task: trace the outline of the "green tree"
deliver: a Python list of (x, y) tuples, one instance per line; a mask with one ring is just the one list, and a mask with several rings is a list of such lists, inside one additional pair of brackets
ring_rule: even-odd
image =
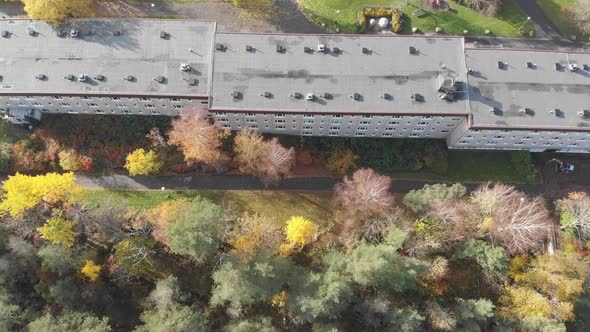
[(348, 307), (355, 297), (353, 283), (346, 270), (346, 257), (338, 252), (331, 252), (323, 257), (323, 263), (324, 267), (323, 271), (317, 272), (308, 272), (306, 276), (300, 280), (287, 299), (287, 307), (289, 311), (298, 317), (309, 322), (313, 322), (319, 320), (338, 318), (340, 314)]
[(416, 278), (426, 271), (428, 266), (426, 263), (413, 258), (403, 257), (397, 253), (397, 248), (386, 244), (372, 245), (361, 243), (358, 247), (354, 249), (348, 258), (347, 272), (352, 276), (353, 281), (363, 286), (374, 288), (377, 292), (386, 293), (399, 292), (417, 289)]
[(51, 314), (47, 314), (33, 321), (28, 324), (28, 332), (62, 332), (66, 331), (87, 332), (110, 332), (111, 330), (108, 322), (108, 318), (101, 318), (93, 316), (87, 313), (69, 312), (65, 312), (58, 316), (52, 316)]
[(463, 245), (462, 251), (459, 256), (461, 258), (471, 258), (475, 260), (481, 268), (487, 280), (491, 282), (498, 282), (502, 280), (505, 272), (509, 264), (509, 259), (504, 248), (500, 247), (494, 247), (487, 245), (483, 240), (468, 240)]
[(327, 168), (332, 171), (339, 175), (344, 176), (350, 171), (354, 170), (358, 168), (356, 162), (359, 158), (359, 156), (355, 154), (349, 149), (338, 148), (330, 152), (327, 162)]
[(457, 183), (452, 185), (443, 184), (425, 185), (422, 189), (416, 190), (412, 190), (405, 195), (403, 202), (404, 204), (415, 212), (425, 212), (435, 203), (457, 200), (463, 197), (466, 193), (466, 187)]
[(519, 330), (523, 332), (566, 332), (566, 328), (565, 324), (553, 319), (548, 318), (544, 317), (537, 317), (533, 316), (531, 317), (527, 317), (521, 320), (519, 325)]
[(421, 314), (414, 308), (406, 307), (408, 308), (396, 308), (389, 311), (386, 319), (388, 331), (392, 331), (409, 332), (421, 330), (425, 321), (425, 317)]
[(59, 304), (59, 305), (73, 309), (78, 308), (81, 304), (80, 289), (78, 284), (75, 279), (71, 276), (66, 276), (65, 278), (59, 279), (49, 286), (49, 292), (47, 297), (46, 295), (48, 301)]
[(287, 284), (290, 276), (295, 273), (296, 269), (290, 262), (280, 257), (267, 255), (264, 254), (253, 257), (250, 261), (246, 262), (231, 258), (220, 266), (213, 274), (214, 285), (210, 301), (212, 305), (217, 306), (228, 304), (232, 307), (237, 308), (249, 304), (260, 302), (270, 301), (273, 295), (279, 293)]
[(18, 331), (24, 322), (25, 320), (22, 309), (17, 305), (9, 303), (7, 297), (0, 293), (0, 331)]
[(116, 265), (131, 276), (136, 277), (154, 278), (157, 274), (158, 270), (154, 256), (157, 243), (151, 239), (140, 236), (134, 236), (124, 240), (115, 246), (115, 251), (114, 256)]
[(174, 276), (168, 276), (167, 278), (156, 281), (156, 286), (149, 295), (147, 299), (151, 305), (155, 307), (162, 308), (167, 307), (173, 304), (184, 300), (186, 296), (181, 290), (178, 283), (178, 279)]
[(58, 245), (46, 245), (38, 250), (37, 255), (41, 260), (43, 266), (51, 271), (55, 272), (61, 275), (67, 274), (72, 271), (76, 267), (79, 262), (78, 257), (78, 253), (75, 253), (70, 249), (64, 246)]
[(219, 236), (223, 227), (222, 216), (222, 208), (208, 200), (200, 198), (195, 198), (189, 208), (183, 211), (177, 211), (175, 223), (166, 226), (166, 232), (169, 237), (168, 245), (173, 253), (184, 255), (188, 255), (198, 263), (202, 263), (212, 254), (216, 251), (219, 245)]
[(280, 330), (273, 326), (270, 317), (258, 317), (238, 321), (236, 322), (232, 322), (225, 327), (223, 331), (230, 332), (251, 332), (255, 331), (260, 332), (277, 332)]
[(475, 332), (484, 331), (484, 327), (488, 320), (494, 317), (494, 311), (495, 307), (491, 300), (485, 299), (470, 299), (466, 300), (460, 299), (455, 309), (458, 325), (462, 331), (471, 331)]
[(8, 173), (11, 171), (12, 167), (13, 154), (12, 149), (12, 145), (8, 143), (0, 143), (0, 172), (3, 173)]

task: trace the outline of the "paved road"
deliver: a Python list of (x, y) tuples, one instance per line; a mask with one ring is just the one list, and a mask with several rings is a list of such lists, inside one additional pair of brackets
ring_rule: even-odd
[[(143, 190), (159, 190), (163, 187), (168, 190), (278, 190), (301, 191), (331, 191), (339, 179), (326, 177), (308, 178), (289, 178), (282, 181), (278, 187), (265, 188), (258, 178), (251, 176), (229, 175), (207, 176), (141, 176), (131, 177), (122, 175), (98, 176), (78, 175), (78, 183), (83, 187), (89, 189)], [(393, 180), (391, 191), (395, 193), (406, 193), (411, 190), (421, 188), (426, 184), (440, 183), (436, 182), (414, 180)], [(543, 184), (532, 184), (530, 185), (516, 185), (517, 188), (530, 194), (541, 194), (543, 190)], [(478, 186), (478, 183), (466, 183), (467, 188), (471, 190)]]
[(554, 39), (558, 40), (563, 38), (552, 23), (547, 17), (538, 5), (536, 0), (517, 0), (519, 5), (528, 17), (530, 17), (534, 24), (536, 28), (536, 36), (540, 38), (547, 39)]

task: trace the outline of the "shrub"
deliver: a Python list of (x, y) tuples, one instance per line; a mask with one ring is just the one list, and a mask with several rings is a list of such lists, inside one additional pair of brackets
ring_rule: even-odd
[(11, 171), (13, 155), (12, 145), (8, 143), (0, 143), (0, 172), (2, 172), (7, 173)]
[(531, 153), (528, 151), (511, 151), (511, 163), (514, 170), (516, 174), (524, 179), (528, 182), (531, 182), (535, 180), (537, 173), (537, 171), (532, 163), (531, 157)]
[(391, 31), (395, 33), (401, 32), (403, 20), (403, 13), (399, 9), (381, 8), (375, 8), (367, 7), (358, 12), (357, 15), (358, 23), (360, 32), (364, 32), (366, 29), (367, 18), (376, 17), (390, 17), (391, 25)]

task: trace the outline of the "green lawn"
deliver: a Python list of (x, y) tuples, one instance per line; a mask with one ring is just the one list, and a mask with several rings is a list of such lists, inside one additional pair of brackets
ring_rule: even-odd
[(300, 7), (316, 22), (325, 24), (328, 29), (335, 30), (337, 21), (342, 32), (356, 32), (357, 12), (364, 6), (401, 8), (405, 14), (404, 33), (410, 33), (413, 25), (423, 32), (433, 32), (438, 25), (448, 34), (462, 34), (464, 30), (468, 30), (471, 35), (483, 35), (487, 28), (496, 36), (517, 37), (522, 36), (518, 29), (524, 26), (524, 31), (531, 31), (532, 25), (526, 19), (525, 15), (517, 5), (515, 0), (505, 0), (505, 6), (497, 17), (488, 17), (480, 14), (475, 11), (459, 5), (454, 1), (450, 1), (456, 12), (442, 11), (424, 13), (420, 17), (412, 16), (412, 12), (418, 7), (410, 5), (405, 5), (406, 0), (299, 0)]
[[(480, 182), (491, 181), (496, 181), (508, 183), (526, 183), (526, 180), (516, 175), (511, 163), (510, 156), (510, 152), (498, 151), (470, 151), (448, 150), (448, 173), (444, 175), (433, 173), (429, 171), (423, 171), (413, 172), (409, 171), (403, 172), (394, 172), (387, 174), (394, 178), (405, 179), (418, 179), (434, 181)], [(540, 182), (540, 177), (535, 182)]]
[(583, 37), (577, 30), (571, 19), (568, 17), (567, 10), (575, 5), (573, 0), (537, 0), (538, 6), (543, 10), (545, 14), (549, 19), (556, 27), (561, 34), (569, 38), (570, 35), (575, 35), (579, 38)]
[(310, 193), (275, 191), (158, 191), (154, 190), (138, 191), (112, 190), (86, 190), (84, 199), (87, 203), (102, 205), (109, 202), (117, 205), (123, 204), (130, 208), (145, 209), (155, 207), (165, 201), (173, 199), (190, 199), (198, 196), (205, 197), (225, 206), (232, 204), (238, 208), (240, 212), (247, 212), (251, 214), (258, 214), (272, 219), (281, 225), (292, 216), (303, 216), (319, 224), (325, 224), (330, 222), (332, 218), (331, 209), (331, 193)]

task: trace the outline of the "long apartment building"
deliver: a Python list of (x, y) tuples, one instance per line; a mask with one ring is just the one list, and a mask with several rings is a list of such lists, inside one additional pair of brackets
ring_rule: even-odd
[(106, 115), (123, 114), (176, 116), (181, 110), (206, 109), (220, 127), (236, 130), (250, 128), (264, 132), (308, 136), (419, 138), (445, 139), (449, 147), (455, 149), (490, 149), (573, 152), (590, 153), (590, 54), (573, 52), (497, 49), (467, 49), (461, 37), (439, 36), (249, 34), (241, 33), (217, 33), (215, 22), (187, 20), (118, 19), (91, 19), (71, 22), (58, 28), (33, 20), (0, 20), (0, 110), (8, 117), (29, 114), (61, 113)]

